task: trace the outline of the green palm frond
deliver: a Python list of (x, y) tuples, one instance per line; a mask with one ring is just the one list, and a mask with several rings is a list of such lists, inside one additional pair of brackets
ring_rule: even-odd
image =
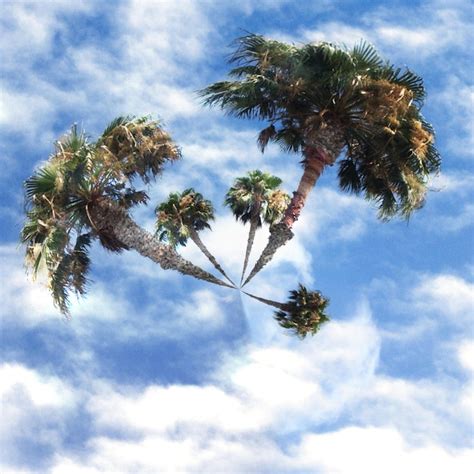
[(350, 55), (352, 58), (358, 70), (377, 70), (383, 67), (385, 63), (376, 50), (374, 46), (367, 42), (362, 39), (351, 51)]
[(201, 193), (197, 192), (191, 187), (182, 192), (170, 193), (167, 200), (156, 207), (155, 211), (157, 215), (156, 232), (159, 236), (160, 240), (167, 242), (174, 247), (181, 245), (185, 246), (189, 237), (192, 229), (198, 232), (206, 228), (210, 228), (209, 222), (214, 220), (214, 209), (211, 202), (205, 199)]
[[(79, 295), (85, 291), (86, 275), (89, 264), (86, 249), (95, 238), (107, 249), (116, 252), (128, 248), (115, 237), (112, 230), (98, 226), (91, 217), (91, 211), (99, 202), (106, 200), (127, 210), (133, 206), (146, 202), (149, 196), (143, 191), (137, 190), (131, 181), (136, 177), (141, 177), (146, 182), (160, 172), (165, 161), (177, 159), (180, 153), (167, 133), (162, 130), (156, 121), (146, 118), (119, 117), (108, 126), (97, 142), (91, 144), (85, 133), (74, 124), (69, 133), (56, 141), (54, 152), (46, 163), (24, 182), (26, 218), (21, 234), (21, 240), (26, 246), (26, 262), (35, 275), (41, 269), (45, 269), (54, 299), (61, 311), (67, 312), (68, 292), (74, 289)], [(118, 154), (111, 153), (107, 146), (111, 146)], [(78, 236), (75, 245), (73, 236)]]
[[(422, 78), (408, 69), (399, 68), (382, 59), (374, 47), (363, 40), (351, 49), (323, 42), (295, 46), (268, 39), (258, 35), (249, 34), (237, 40), (236, 51), (230, 62), (236, 66), (229, 74), (234, 80), (215, 83), (200, 92), (206, 105), (219, 106), (228, 113), (239, 117), (260, 119), (266, 123), (258, 137), (258, 144), (263, 151), (270, 141), (277, 142), (285, 151), (302, 152), (306, 146), (320, 143), (329, 129), (343, 137), (343, 156), (339, 165), (339, 182), (342, 189), (356, 193), (364, 193), (365, 198), (378, 202), (380, 217), (384, 219), (397, 215), (407, 217), (423, 203), (428, 175), (438, 171), (440, 164), (439, 155), (434, 145), (434, 133), (432, 128), (423, 118), (420, 111), (426, 94)], [(245, 215), (247, 207), (243, 199), (235, 209), (235, 213)]]
[(58, 260), (54, 268), (50, 268), (50, 276), (49, 281), (53, 299), (55, 303), (63, 314), (69, 315), (69, 295), (70, 291), (74, 291), (80, 295), (86, 294), (86, 287), (88, 282), (87, 275), (90, 265), (90, 259), (88, 252), (90, 246), (92, 242), (92, 236), (89, 234), (78, 235), (74, 248), (64, 251), (58, 252), (57, 256)]
[(130, 115), (128, 116), (120, 116), (115, 118), (108, 124), (104, 130), (101, 135), (101, 137), (107, 137), (111, 135), (112, 133), (117, 127), (125, 125), (133, 121), (135, 117)]
[[(241, 220), (244, 224), (255, 218), (259, 227), (264, 222), (273, 224), (276, 218), (281, 218), (277, 207), (281, 204), (282, 196), (273, 194), (281, 183), (281, 179), (268, 173), (257, 170), (248, 172), (247, 176), (237, 178), (232, 187), (228, 190), (225, 200), (225, 205), (229, 206), (237, 220)], [(269, 209), (269, 199), (273, 195), (274, 208)]]
[(290, 296), (288, 302), (282, 305), (282, 308), (275, 312), (275, 318), (282, 327), (290, 330), (302, 340), (309, 334), (313, 335), (319, 331), (322, 325), (329, 320), (329, 316), (324, 312), (330, 301), (317, 291), (308, 291), (304, 286), (300, 284), (298, 289), (290, 292)]

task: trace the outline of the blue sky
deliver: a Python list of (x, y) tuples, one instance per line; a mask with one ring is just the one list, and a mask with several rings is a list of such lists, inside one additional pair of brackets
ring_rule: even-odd
[[(35, 472), (59, 474), (190, 472), (327, 473), (472, 472), (474, 344), (473, 165), (472, 7), (467, 1), (381, 2), (329, 1), (178, 1), (58, 2), (3, 1), (0, 6), (1, 103), (0, 114), (1, 202), (1, 376), (2, 420), (0, 431), (2, 472)], [(151, 114), (161, 118), (183, 151), (183, 161), (168, 168), (150, 189), (151, 205), (136, 210), (134, 216), (145, 228), (153, 229), (153, 207), (172, 191), (193, 186), (214, 202), (218, 214), (212, 230), (202, 238), (232, 276), (240, 274), (248, 229), (236, 223), (221, 202), (234, 178), (256, 167), (280, 176), (287, 191), (295, 189), (301, 172), (298, 156), (289, 155), (272, 146), (262, 156), (255, 143), (260, 124), (227, 118), (218, 110), (203, 109), (194, 91), (224, 77), (231, 41), (247, 30), (289, 42), (330, 41), (351, 45), (364, 37), (395, 63), (408, 66), (425, 78), (428, 95), (423, 112), (437, 130), (437, 143), (443, 159), (442, 173), (431, 182), (427, 203), (409, 221), (379, 222), (373, 204), (337, 190), (334, 170), (328, 170), (317, 185), (295, 228), (295, 237), (249, 285), (251, 292), (280, 301), (300, 282), (329, 296), (331, 321), (317, 336), (301, 341), (287, 336), (272, 318), (272, 310), (233, 291), (216, 287), (161, 269), (132, 252), (116, 256), (94, 247), (93, 284), (86, 299), (73, 302), (71, 321), (65, 321), (52, 304), (45, 286), (26, 277), (17, 240), (23, 217), (22, 181), (52, 152), (51, 143), (77, 121), (95, 138), (113, 117), (125, 114)], [(213, 268), (191, 243), (181, 253), (207, 270)], [(261, 230), (252, 257), (258, 256), (269, 233)]]

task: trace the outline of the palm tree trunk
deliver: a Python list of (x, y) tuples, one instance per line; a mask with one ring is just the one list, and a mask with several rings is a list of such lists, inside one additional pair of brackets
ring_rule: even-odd
[(197, 231), (193, 227), (190, 230), (190, 237), (196, 245), (201, 251), (209, 260), (218, 271), (235, 287), (234, 283), (227, 275), (214, 256), (210, 252), (200, 238)]
[(250, 255), (258, 226), (258, 215), (256, 218), (252, 218), (250, 226), (245, 257), (242, 273), (240, 282), (241, 286), (242, 284), (247, 267)]
[(255, 295), (248, 293), (244, 291), (245, 294), (250, 297), (270, 306), (274, 307), (281, 310), (286, 311), (288, 310), (288, 305), (278, 302), (259, 297)]
[(98, 232), (104, 231), (112, 235), (129, 249), (134, 249), (143, 256), (148, 258), (157, 263), (164, 269), (171, 269), (176, 270), (183, 274), (218, 285), (234, 288), (183, 258), (170, 246), (163, 244), (156, 239), (153, 235), (142, 228), (133, 221), (125, 210), (120, 208), (112, 202), (103, 200), (95, 205), (91, 208), (91, 216), (93, 220), (93, 224)]
[(244, 283), (243, 287), (268, 263), (270, 262), (278, 249), (289, 241), (293, 236), (292, 227), (299, 217), (309, 194), (324, 170), (324, 167), (333, 163), (339, 153), (332, 153), (325, 147), (307, 146), (304, 150), (304, 172), (297, 188), (281, 222), (273, 226), (270, 230), (270, 235), (268, 243), (254, 267)]

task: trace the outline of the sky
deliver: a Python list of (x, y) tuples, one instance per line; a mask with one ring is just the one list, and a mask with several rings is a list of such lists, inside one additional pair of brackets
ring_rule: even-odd
[[(474, 359), (473, 162), (472, 7), (467, 0), (390, 2), (239, 0), (110, 1), (1, 1), (0, 8), (1, 103), (0, 108), (0, 220), (1, 383), (0, 470), (4, 473), (45, 473), (60, 474), (205, 472), (210, 473), (468, 473), (474, 468), (473, 437)], [(282, 302), (299, 282), (330, 297), (330, 322), (315, 336), (300, 340), (290, 336), (273, 320), (272, 309), (227, 288), (220, 288), (161, 268), (133, 252), (113, 255), (97, 246), (93, 248), (92, 284), (86, 298), (73, 302), (69, 321), (58, 313), (44, 284), (26, 276), (18, 236), (23, 220), (23, 181), (50, 156), (53, 142), (76, 122), (95, 138), (115, 116), (148, 114), (160, 118), (182, 150), (183, 160), (170, 166), (149, 189), (150, 205), (134, 210), (134, 219), (151, 231), (154, 225), (153, 208), (171, 192), (193, 186), (215, 204), (216, 221), (201, 237), (230, 275), (239, 278), (248, 231), (222, 204), (233, 179), (257, 168), (281, 177), (285, 191), (294, 191), (301, 175), (300, 158), (271, 145), (263, 155), (255, 143), (261, 123), (228, 118), (219, 110), (205, 109), (195, 91), (225, 77), (232, 41), (247, 31), (298, 44), (322, 40), (350, 46), (364, 38), (395, 64), (410, 67), (424, 78), (428, 95), (422, 112), (437, 130), (437, 145), (442, 157), (442, 172), (431, 181), (426, 205), (407, 221), (379, 222), (374, 204), (337, 190), (335, 169), (328, 169), (312, 192), (291, 240), (248, 286), (250, 292)], [(211, 272), (213, 267), (191, 242), (181, 254)], [(258, 232), (250, 266), (266, 243), (268, 228)]]

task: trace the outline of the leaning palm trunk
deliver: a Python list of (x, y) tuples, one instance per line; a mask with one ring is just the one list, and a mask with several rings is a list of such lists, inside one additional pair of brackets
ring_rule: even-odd
[(198, 232), (193, 228), (191, 228), (190, 233), (190, 237), (192, 240), (201, 251), (209, 260), (218, 271), (235, 287), (235, 283), (229, 278), (214, 256), (210, 252), (200, 238)]
[(102, 201), (91, 208), (91, 216), (93, 227), (99, 232), (105, 232), (115, 238), (128, 249), (134, 249), (143, 256), (148, 258), (157, 263), (164, 269), (173, 269), (183, 274), (192, 276), (198, 279), (210, 282), (221, 286), (232, 287), (214, 276), (181, 257), (171, 246), (163, 244), (156, 240), (152, 234), (143, 229), (132, 220), (127, 212), (115, 205), (109, 201)]
[(246, 271), (253, 244), (258, 226), (258, 217), (256, 218), (251, 220), (247, 245), (244, 263), (240, 282), (241, 286)]
[(271, 300), (266, 299), (246, 292), (244, 291), (245, 294), (250, 297), (263, 303), (281, 310), (286, 311), (289, 309), (289, 305), (278, 302)]
[(342, 148), (341, 141), (337, 133), (329, 133), (328, 135), (336, 138), (335, 145), (326, 143), (324, 145), (312, 146), (307, 146), (304, 150), (304, 172), (297, 188), (281, 222), (271, 227), (269, 240), (261, 255), (243, 285), (244, 286), (267, 264), (271, 261), (278, 248), (286, 244), (293, 236), (292, 227), (299, 217), (310, 192), (323, 172), (325, 166), (333, 164)]

